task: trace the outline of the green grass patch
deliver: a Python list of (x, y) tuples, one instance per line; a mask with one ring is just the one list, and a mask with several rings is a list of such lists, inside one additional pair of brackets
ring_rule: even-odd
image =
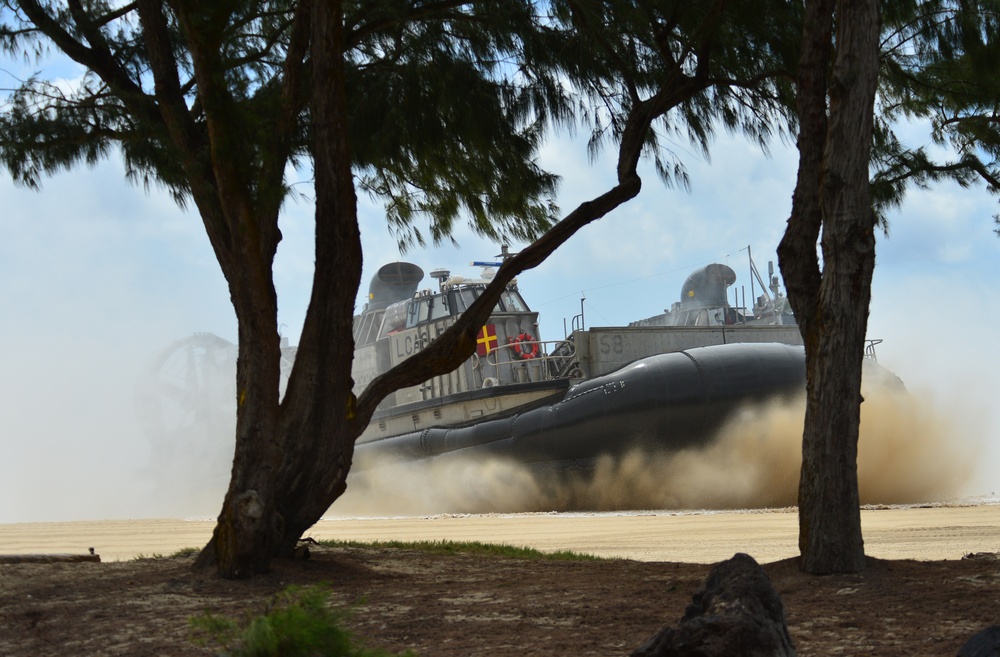
[(168, 558), (176, 559), (179, 558), (189, 558), (195, 556), (200, 553), (201, 549), (194, 547), (186, 547), (178, 550), (170, 554)]
[(184, 547), (168, 555), (156, 552), (150, 554), (140, 553), (136, 555), (131, 559), (134, 561), (143, 561), (154, 560), (173, 559), (188, 558), (198, 554), (201, 549), (193, 547)]
[[(348, 612), (342, 609), (333, 609), (329, 603), (330, 590), (324, 585), (308, 587), (291, 586), (275, 596), (266, 614), (241, 622), (213, 615), (208, 611), (189, 620), (193, 633), (193, 640), (201, 646), (214, 646), (222, 649), (221, 654), (230, 657), (391, 657), (393, 653), (359, 646), (352, 633), (342, 626)], [(412, 657), (413, 653), (408, 651), (404, 655)]]
[(532, 560), (564, 560), (579, 561), (602, 560), (602, 558), (594, 555), (569, 551), (545, 552), (532, 548), (475, 541), (381, 541), (367, 542), (344, 540), (321, 540), (318, 544), (333, 548), (341, 547), (356, 548), (387, 548), (416, 550), (433, 554), (451, 555), (460, 554), (468, 554)]

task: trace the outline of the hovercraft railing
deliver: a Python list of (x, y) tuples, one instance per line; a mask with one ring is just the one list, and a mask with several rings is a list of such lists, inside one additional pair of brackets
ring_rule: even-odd
[[(502, 345), (491, 350), (487, 357), (479, 357), (477, 366), (480, 370), (480, 374), (483, 387), (564, 379), (578, 379), (583, 377), (572, 336), (564, 340), (552, 341), (526, 341)], [(865, 357), (877, 362), (876, 345), (882, 343), (881, 339), (866, 339)]]
[(580, 375), (579, 365), (576, 356), (576, 349), (572, 339), (556, 341), (526, 341), (504, 345), (492, 349), (487, 356), (479, 358), (479, 365), (485, 387), (500, 385), (545, 381), (569, 378)]

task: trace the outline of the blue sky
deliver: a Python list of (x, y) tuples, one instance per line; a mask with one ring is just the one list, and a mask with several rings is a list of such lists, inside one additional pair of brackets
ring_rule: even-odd
[[(0, 305), (2, 309), (0, 369), (4, 374), (0, 390), (0, 523), (155, 515), (142, 471), (150, 454), (135, 422), (132, 399), (137, 378), (153, 354), (176, 339), (204, 330), (234, 340), (235, 320), (224, 282), (196, 213), (179, 210), (164, 193), (131, 187), (124, 179), (120, 164), (115, 159), (92, 169), (81, 168), (46, 180), (40, 193), (14, 187), (7, 176), (0, 177)], [(676, 146), (691, 175), (692, 192), (665, 188), (648, 169), (640, 197), (578, 234), (543, 265), (518, 277), (524, 297), (542, 315), (542, 338), (557, 339), (585, 296), (588, 326), (617, 325), (661, 312), (675, 300), (689, 270), (710, 262), (728, 262), (740, 276), (736, 285), (748, 285), (745, 248), (750, 245), (759, 266), (765, 269), (784, 230), (795, 175), (796, 151), (778, 143), (769, 158), (740, 138), (721, 135), (708, 162), (685, 145)], [(879, 237), (869, 337), (880, 338), (879, 359), (911, 388), (963, 420), (945, 440), (979, 440), (983, 464), (971, 492), (993, 492), (1000, 483), (1000, 413), (994, 400), (1000, 390), (1000, 374), (995, 366), (996, 327), (1000, 325), (1000, 240), (993, 233), (996, 202), (982, 187), (965, 190), (944, 184), (927, 191), (912, 191), (902, 209), (890, 217), (890, 238)], [(289, 202), (282, 219), (283, 240), (275, 266), (282, 332), (296, 342), (309, 294), (312, 265), (312, 208), (307, 199)], [(459, 230), (457, 247), (446, 245), (399, 254), (376, 203), (360, 197), (366, 270), (358, 304), (363, 304), (369, 278), (380, 265), (398, 258), (418, 263), (426, 272), (443, 266), (457, 273), (476, 273), (467, 263), (498, 254), (498, 247)], [(614, 163), (605, 156), (592, 164), (581, 141), (558, 137), (544, 147), (540, 160), (563, 178), (558, 200), (564, 212), (609, 186)]]

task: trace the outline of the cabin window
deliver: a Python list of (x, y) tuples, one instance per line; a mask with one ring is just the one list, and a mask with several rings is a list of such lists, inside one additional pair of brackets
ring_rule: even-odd
[[(506, 290), (502, 294), (500, 299), (494, 309), (493, 313), (519, 313), (528, 312), (529, 308), (517, 290)], [(458, 315), (466, 311), (481, 294), (484, 289), (481, 287), (471, 287), (458, 290), (454, 297), (456, 306), (454, 314)]]
[(475, 301), (475, 296), (472, 290), (468, 288), (452, 290), (453, 308), (455, 316), (462, 314)]
[(506, 290), (501, 297), (501, 302), (506, 312), (527, 312), (528, 308), (523, 299), (517, 291), (511, 290)]
[(455, 316), (462, 314), (471, 306), (481, 293), (482, 288), (476, 288), (466, 287), (455, 291), (454, 296), (455, 305), (454, 312)]
[(434, 320), (444, 318), (449, 316), (447, 297), (440, 295), (435, 295), (429, 298), (430, 306), (429, 319)]
[(416, 299), (411, 302), (408, 311), (406, 326), (409, 328), (417, 325), (422, 321), (426, 321), (429, 310), (427, 297)]
[(354, 339), (356, 344), (367, 344), (374, 341), (381, 326), (381, 320), (385, 311), (372, 311), (374, 312), (363, 313), (355, 324), (354, 329)]
[(413, 300), (408, 309), (406, 325), (408, 328), (434, 320), (450, 316), (449, 315), (448, 307), (444, 299), (441, 295), (429, 295)]

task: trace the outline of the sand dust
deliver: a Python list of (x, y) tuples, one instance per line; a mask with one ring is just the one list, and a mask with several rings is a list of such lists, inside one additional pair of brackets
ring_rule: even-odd
[[(771, 511), (684, 513), (574, 514), (446, 515), (398, 518), (331, 518), (322, 520), (307, 533), (313, 538), (373, 541), (453, 540), (490, 542), (532, 547), (545, 551), (567, 550), (646, 561), (710, 563), (731, 557), (736, 552), (747, 552), (762, 562), (772, 562), (797, 555), (797, 514), (792, 510)], [(933, 560), (956, 559), (970, 552), (1000, 552), (1000, 505), (984, 504), (972, 506), (950, 505), (862, 510), (862, 522), (867, 555), (880, 558)], [(85, 553), (90, 546), (106, 561), (131, 559), (139, 555), (169, 554), (182, 548), (201, 546), (210, 538), (213, 520), (139, 519), (135, 520), (0, 524), (0, 554), (51, 553)]]
[[(466, 457), (457, 454), (416, 461), (392, 462), (368, 456), (359, 460), (348, 481), (348, 490), (331, 509), (340, 516), (419, 516), (462, 513), (515, 513), (547, 511), (630, 511), (636, 509), (709, 509), (780, 508), (794, 506), (797, 500), (805, 403), (804, 395), (738, 409), (712, 442), (676, 451), (632, 452), (616, 458), (601, 457), (591, 470), (559, 472), (532, 468), (519, 461), (487, 458), (480, 452)], [(926, 394), (906, 391), (896, 385), (867, 381), (860, 428), (858, 474), (861, 503), (871, 505), (913, 505), (960, 498), (969, 494), (981, 450), (973, 413), (964, 413), (960, 406), (943, 407)]]

